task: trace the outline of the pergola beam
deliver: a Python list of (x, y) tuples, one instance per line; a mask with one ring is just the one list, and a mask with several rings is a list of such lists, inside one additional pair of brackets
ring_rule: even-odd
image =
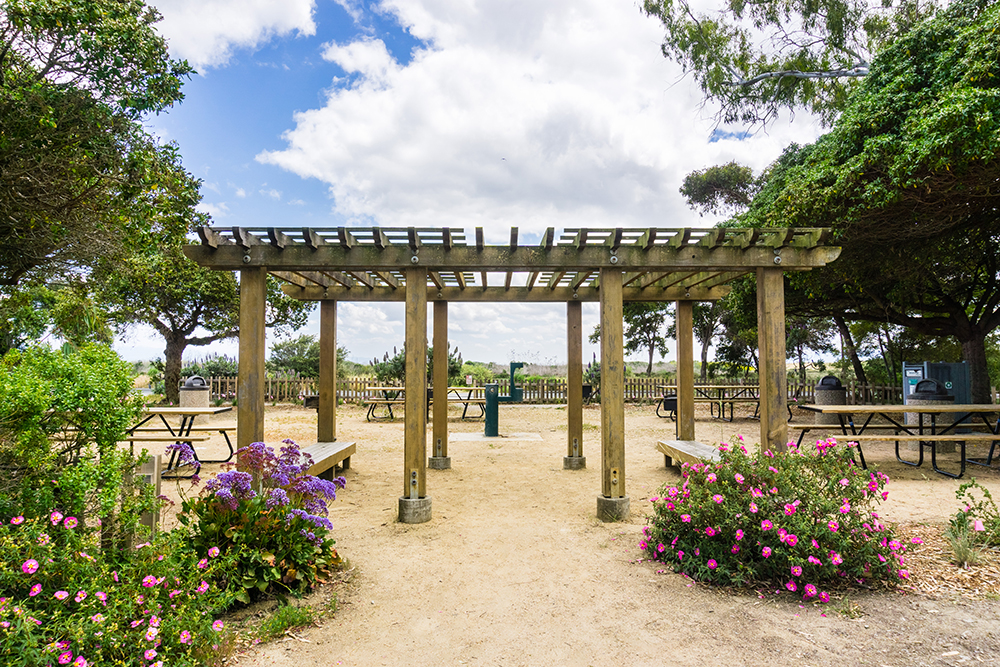
[[(442, 284), (441, 288), (428, 286), (428, 298), (433, 301), (443, 300), (461, 302), (567, 302), (572, 301), (595, 302), (600, 300), (600, 289), (592, 287), (572, 287), (558, 286), (547, 289), (528, 289), (524, 287), (488, 287), (477, 289), (466, 289)], [(382, 287), (368, 288), (353, 286), (349, 288), (340, 287), (298, 286), (291, 284), (282, 287), (287, 296), (306, 301), (318, 301), (329, 299), (344, 301), (377, 302), (401, 302), (405, 300), (405, 290)], [(655, 287), (643, 288), (623, 288), (624, 301), (675, 301), (681, 299), (689, 299), (697, 301), (713, 301), (723, 298), (731, 289), (726, 285), (709, 288), (676, 286), (668, 288)]]

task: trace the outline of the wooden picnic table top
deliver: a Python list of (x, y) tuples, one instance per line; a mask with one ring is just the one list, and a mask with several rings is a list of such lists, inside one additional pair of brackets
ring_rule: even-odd
[(144, 414), (148, 415), (179, 416), (189, 416), (214, 415), (233, 410), (233, 405), (228, 406), (189, 407), (169, 406), (151, 406), (144, 409)]
[(799, 408), (823, 414), (840, 414), (844, 415), (859, 414), (891, 414), (914, 413), (937, 414), (958, 412), (963, 413), (994, 413), (1000, 411), (1000, 405), (988, 404), (940, 404), (930, 405), (924, 404), (894, 405), (828, 405), (804, 404)]

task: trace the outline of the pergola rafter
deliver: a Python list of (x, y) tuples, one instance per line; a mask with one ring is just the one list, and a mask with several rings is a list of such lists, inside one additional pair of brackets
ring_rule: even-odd
[[(600, 302), (602, 335), (602, 486), (597, 515), (609, 520), (628, 514), (624, 450), (622, 304), (626, 301), (673, 301), (677, 302), (678, 396), (677, 439), (694, 440), (692, 303), (719, 299), (729, 292), (728, 282), (751, 273), (758, 283), (761, 446), (778, 450), (786, 444), (783, 273), (821, 267), (838, 257), (841, 248), (830, 246), (830, 231), (816, 228), (747, 229), (635, 228), (545, 230), (535, 245), (520, 245), (518, 228), (511, 227), (507, 244), (486, 244), (483, 229), (476, 227), (472, 236), (457, 228), (236, 228), (200, 228), (201, 245), (186, 246), (186, 255), (212, 270), (241, 270), (241, 318), (238, 446), (243, 447), (263, 436), (263, 393), (258, 390), (263, 372), (264, 277), (269, 273), (282, 280), (287, 296), (322, 302), (320, 400), (318, 439), (324, 441), (336, 438), (335, 341), (337, 301), (397, 301), (405, 303), (407, 368), (405, 418), (404, 493), (400, 500), (400, 516), (414, 522), (430, 519), (430, 498), (426, 495), (424, 370), (428, 303), (433, 303), (435, 371), (447, 367), (447, 305), (450, 301), (563, 302), (567, 304), (569, 374), (568, 445), (564, 468), (583, 467), (581, 356), (580, 306), (582, 302)], [(432, 463), (448, 462), (446, 402), (435, 402)], [(447, 396), (447, 376), (434, 374), (434, 396)], [(504, 273), (503, 285), (488, 283), (488, 273)], [(420, 511), (404, 510), (411, 501), (419, 503)]]

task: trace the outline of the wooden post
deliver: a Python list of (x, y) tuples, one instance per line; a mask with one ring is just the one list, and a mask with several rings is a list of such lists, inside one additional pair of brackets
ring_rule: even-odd
[(435, 301), (433, 314), (433, 441), (431, 457), (428, 461), (428, 466), (433, 469), (447, 469), (451, 467), (448, 452), (448, 315), (448, 301)]
[(676, 302), (677, 384), (677, 409), (676, 434), (678, 440), (695, 440), (694, 367), (693, 334), (693, 301), (684, 300)]
[(320, 338), (319, 397), (317, 435), (317, 442), (332, 442), (336, 440), (337, 385), (337, 340), (336, 333), (337, 301), (323, 300), (320, 309)]
[(239, 358), (237, 393), (237, 448), (244, 448), (255, 442), (260, 442), (264, 440), (265, 372), (265, 341), (266, 269), (259, 267), (242, 269), (240, 273)]
[(778, 452), (787, 449), (787, 409), (785, 327), (783, 270), (758, 268), (757, 276), (758, 338), (760, 374), (760, 434), (762, 451)]
[(567, 377), (567, 395), (568, 442), (567, 455), (564, 459), (564, 469), (581, 469), (586, 467), (586, 460), (583, 454), (583, 386), (582, 378), (583, 370), (582, 339), (582, 303), (578, 301), (567, 302), (567, 348), (568, 354)]
[(406, 374), (405, 378), (404, 479), (403, 495), (400, 499), (399, 521), (405, 523), (421, 523), (431, 519), (430, 498), (426, 497), (426, 402), (427, 308), (427, 271), (419, 268), (407, 268), (405, 272), (405, 356)]
[(598, 517), (604, 520), (623, 520), (629, 514), (625, 483), (624, 430), (623, 282), (623, 273), (616, 269), (602, 269), (600, 274), (601, 340), (601, 405), (602, 427), (602, 496), (598, 498)]

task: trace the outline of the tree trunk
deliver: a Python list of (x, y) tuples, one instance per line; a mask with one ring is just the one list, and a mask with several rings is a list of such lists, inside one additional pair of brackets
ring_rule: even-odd
[(985, 345), (986, 335), (975, 329), (970, 340), (960, 340), (963, 358), (968, 364), (971, 388), (971, 403), (991, 403), (991, 395)]
[(857, 382), (862, 385), (867, 385), (868, 383), (865, 371), (858, 356), (856, 347), (847, 324), (843, 317), (835, 316), (833, 318), (842, 337), (852, 364)]
[(702, 343), (701, 355), (701, 367), (700, 376), (703, 383), (707, 381), (708, 365), (708, 353), (711, 341), (711, 337)]
[(651, 343), (649, 347), (649, 356), (647, 369), (646, 373), (647, 377), (651, 377), (653, 368), (653, 364), (655, 348), (655, 343)]
[(183, 353), (187, 343), (182, 336), (175, 339), (167, 339), (165, 350), (164, 380), (165, 384), (165, 399), (168, 404), (179, 405), (179, 384)]

